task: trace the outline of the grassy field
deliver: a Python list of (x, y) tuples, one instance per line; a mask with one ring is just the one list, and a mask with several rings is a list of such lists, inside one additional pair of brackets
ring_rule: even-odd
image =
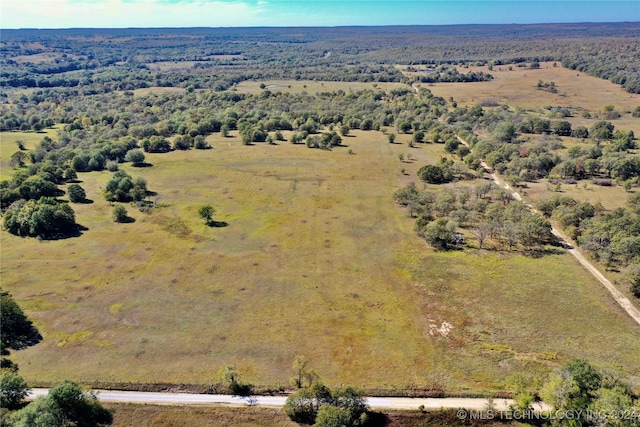
[[(242, 426), (263, 427), (291, 427), (300, 425), (289, 420), (282, 410), (278, 408), (221, 406), (189, 408), (181, 407), (145, 405), (109, 404), (105, 406), (111, 410), (114, 415), (113, 427), (181, 427), (186, 425), (196, 427), (215, 427), (223, 425), (230, 427)], [(465, 426), (466, 422), (457, 419), (455, 411), (436, 411), (424, 413), (414, 409), (414, 411), (400, 411), (376, 412), (370, 413), (370, 421), (372, 426), (403, 427), (431, 426), (435, 427), (446, 426)], [(481, 425), (487, 427), (514, 425), (520, 425), (514, 422), (510, 423), (497, 421), (483, 420), (485, 421), (474, 421), (474, 425)]]
[[(606, 105), (612, 105), (622, 114), (621, 118), (612, 121), (617, 129), (633, 130), (636, 135), (640, 132), (640, 119), (633, 117), (628, 113), (640, 105), (640, 95), (625, 92), (619, 85), (572, 70), (567, 69), (559, 65), (553, 68), (553, 63), (543, 62), (540, 69), (533, 70), (525, 68), (520, 68), (515, 65), (509, 70), (509, 65), (495, 66), (491, 72), (486, 66), (480, 67), (460, 68), (459, 72), (478, 71), (489, 72), (495, 79), (486, 82), (468, 83), (452, 83), (420, 84), (430, 90), (436, 95), (447, 98), (453, 97), (459, 105), (474, 105), (486, 100), (493, 100), (502, 105), (506, 104), (514, 108), (547, 113), (544, 108), (548, 106), (579, 109), (588, 111), (595, 118), (587, 119), (580, 117), (567, 118), (575, 126), (582, 125), (589, 128), (598, 120), (595, 116), (603, 111)], [(556, 83), (557, 93), (540, 90), (536, 87), (539, 80)]]
[[(588, 358), (596, 365), (640, 376), (640, 329), (630, 323), (602, 288), (571, 256), (562, 253), (535, 258), (516, 253), (465, 251), (435, 254), (413, 231), (413, 220), (393, 204), (392, 192), (414, 179), (418, 168), (428, 162), (436, 162), (443, 153), (441, 145), (422, 144), (413, 149), (404, 144), (389, 144), (382, 133), (354, 131), (343, 146), (329, 152), (292, 144), (243, 146), (237, 138), (208, 137), (214, 149), (148, 155), (149, 168), (122, 167), (134, 176), (144, 176), (159, 206), (148, 214), (126, 206), (135, 222), (115, 225), (110, 218), (111, 207), (100, 194), (111, 173), (83, 173), (78, 176), (93, 203), (74, 205), (78, 223), (87, 228), (80, 237), (54, 241), (18, 238), (2, 231), (2, 287), (10, 290), (44, 335), (43, 343), (13, 355), (30, 384), (45, 384), (70, 379), (89, 384), (116, 382), (212, 384), (218, 381), (220, 369), (234, 363), (245, 381), (267, 386), (287, 385), (295, 355), (303, 353), (329, 386), (348, 384), (368, 389), (443, 388), (453, 394), (503, 390), (511, 375), (520, 372), (541, 376), (573, 355)], [(227, 223), (227, 227), (207, 227), (198, 217), (197, 208), (207, 202), (216, 207), (215, 220)], [(399, 154), (411, 154), (415, 161), (400, 163)]]
[(12, 154), (19, 150), (17, 145), (17, 141), (22, 141), (26, 150), (34, 149), (36, 143), (40, 141), (46, 136), (48, 136), (53, 139), (56, 139), (57, 131), (57, 127), (46, 129), (41, 132), (0, 132), (0, 180), (9, 180), (15, 171), (9, 166), (9, 160)]
[(300, 425), (289, 420), (282, 410), (278, 408), (241, 407), (222, 406), (214, 407), (198, 407), (200, 408), (147, 405), (108, 404), (104, 406), (112, 411), (114, 418), (113, 427), (181, 427), (186, 425), (195, 427), (240, 426), (271, 427), (291, 427)]
[[(343, 90), (345, 92), (379, 88), (377, 89), (389, 90), (395, 88), (405, 88), (408, 86), (402, 83), (386, 82), (377, 83), (357, 82), (314, 81), (312, 80), (265, 80), (263, 81), (243, 81), (237, 85), (238, 92), (256, 94), (268, 89), (274, 92), (299, 92), (306, 91), (311, 94), (318, 92)], [(266, 85), (264, 89), (259, 86), (262, 84)]]

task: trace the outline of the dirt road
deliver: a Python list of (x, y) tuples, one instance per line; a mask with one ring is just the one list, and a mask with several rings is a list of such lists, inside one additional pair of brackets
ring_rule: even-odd
[[(601, 282), (610, 293), (614, 299), (629, 315), (640, 326), (640, 310), (623, 294), (577, 249), (572, 245), (564, 234), (553, 226), (552, 232), (558, 239), (566, 249), (570, 253), (596, 278)], [(522, 196), (516, 191), (499, 176), (482, 160), (481, 164), (488, 173), (494, 182), (499, 186), (510, 192), (513, 198), (519, 201), (523, 201)], [(469, 145), (465, 140), (457, 136), (460, 142), (468, 147)], [(532, 211), (540, 213), (532, 205), (526, 204)]]
[[(100, 402), (172, 405), (185, 405), (189, 406), (225, 404), (230, 405), (253, 405), (273, 407), (281, 407), (285, 404), (286, 396), (254, 396), (244, 397), (228, 395), (200, 394), (122, 391), (108, 390), (95, 390)], [(416, 398), (394, 397), (367, 397), (366, 401), (369, 407), (377, 409), (416, 409), (422, 405), (427, 409), (455, 409), (462, 408), (468, 410), (480, 410), (487, 409), (488, 401), (483, 398)], [(506, 410), (513, 401), (509, 399), (494, 399), (493, 406), (495, 410)], [(39, 396), (47, 396), (49, 389), (33, 389), (29, 397), (33, 399)]]

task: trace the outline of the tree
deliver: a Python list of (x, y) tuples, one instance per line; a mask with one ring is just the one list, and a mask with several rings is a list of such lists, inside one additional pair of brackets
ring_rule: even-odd
[(26, 160), (28, 156), (27, 155), (24, 151), (17, 151), (11, 155), (9, 163), (9, 166), (15, 169), (21, 167), (25, 165), (25, 160)]
[(130, 162), (135, 166), (138, 166), (144, 163), (145, 159), (145, 157), (144, 153), (140, 150), (136, 148), (133, 149), (129, 150), (128, 150), (125, 156), (125, 161)]
[(395, 133), (391, 132), (387, 135), (388, 142), (392, 144), (395, 142), (395, 137), (396, 137)]
[(286, 415), (292, 420), (298, 423), (308, 424), (312, 424), (315, 422), (318, 409), (316, 403), (314, 393), (310, 390), (306, 388), (303, 388), (289, 395), (287, 398), (283, 409)]
[(239, 378), (239, 374), (235, 367), (236, 366), (228, 366), (223, 369), (221, 376), (222, 382), (226, 384), (230, 392), (235, 395), (246, 396), (250, 395), (252, 390), (252, 385), (241, 382)]
[(612, 123), (604, 121), (599, 121), (593, 125), (589, 131), (591, 138), (598, 140), (610, 140), (613, 136), (614, 126)]
[(200, 207), (198, 211), (198, 215), (204, 220), (207, 225), (211, 224), (213, 215), (215, 214), (215, 209), (210, 205), (204, 205)]
[(319, 409), (316, 416), (314, 427), (343, 427), (357, 425), (352, 423), (352, 419), (351, 415), (347, 409), (328, 404), (324, 404)]
[(113, 419), (112, 414), (102, 406), (95, 395), (90, 392), (85, 392), (75, 383), (68, 381), (52, 389), (46, 397), (40, 397), (30, 404), (9, 417), (9, 424), (13, 427), (93, 427), (112, 424)]
[(114, 173), (111, 179), (107, 182), (104, 194), (107, 201), (127, 202), (132, 200), (137, 201), (143, 200), (147, 193), (147, 186), (146, 181), (142, 178), (136, 178), (135, 180), (128, 174), (124, 171), (120, 170)]
[(413, 137), (413, 141), (418, 143), (422, 143), (424, 140), (425, 135), (423, 131), (419, 130), (418, 130), (414, 132)]
[(47, 197), (43, 197), (38, 200), (30, 200), (26, 201), (22, 199), (11, 204), (4, 215), (4, 226), (10, 233), (21, 236), (40, 236), (43, 238), (48, 238), (58, 236), (63, 236), (77, 229), (77, 225), (75, 222), (75, 214), (72, 208), (66, 203), (61, 203), (52, 198)]
[(543, 387), (540, 394), (544, 401), (552, 406), (557, 410), (586, 410), (589, 406), (596, 396), (596, 391), (602, 386), (602, 378), (599, 372), (590, 365), (587, 361), (573, 358), (561, 368), (551, 374), (549, 380)]
[(20, 350), (36, 344), (43, 338), (38, 331), (33, 325), (13, 298), (11, 294), (0, 289), (0, 323), (2, 327), (0, 329), (0, 344), (2, 355), (8, 355), (10, 350)]
[(452, 235), (451, 227), (447, 218), (439, 218), (428, 223), (421, 231), (422, 234), (429, 245), (438, 250), (444, 250), (448, 249), (448, 245), (451, 240), (451, 233)]
[(504, 143), (510, 143), (516, 137), (515, 127), (512, 123), (508, 122), (503, 122), (496, 127), (493, 133), (494, 138), (498, 141)]
[(6, 408), (10, 410), (18, 409), (24, 400), (28, 395), (30, 390), (23, 378), (14, 372), (9, 372), (5, 371), (0, 374), (0, 408)]
[(417, 174), (423, 181), (434, 184), (440, 184), (450, 182), (453, 178), (451, 173), (449, 169), (443, 166), (433, 165), (425, 165), (419, 169)]
[(76, 184), (70, 184), (67, 189), (67, 193), (69, 197), (70, 202), (74, 203), (78, 203), (83, 202), (86, 198), (86, 194), (84, 190), (80, 185)]
[(114, 222), (121, 223), (127, 222), (128, 218), (127, 213), (127, 211), (125, 207), (119, 204), (118, 204), (113, 207), (112, 212), (112, 218)]

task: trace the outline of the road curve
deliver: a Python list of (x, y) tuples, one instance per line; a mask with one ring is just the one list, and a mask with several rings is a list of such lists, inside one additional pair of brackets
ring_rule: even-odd
[[(244, 397), (228, 395), (151, 392), (120, 391), (112, 390), (94, 390), (99, 400), (105, 403), (124, 403), (191, 406), (227, 404), (225, 405), (241, 405), (273, 407), (282, 407), (285, 403), (287, 396), (252, 396)], [(370, 408), (398, 410), (403, 409), (416, 409), (422, 405), (427, 409), (453, 409), (482, 410), (488, 408), (488, 400), (483, 398), (419, 398), (397, 397), (366, 397), (367, 404)], [(513, 401), (509, 399), (495, 399), (493, 403), (493, 409), (505, 411)], [(29, 395), (29, 399), (48, 395), (49, 389), (33, 389)]]
[[(569, 243), (569, 239), (559, 230), (552, 226), (552, 232), (564, 246), (567, 251), (571, 254), (608, 290), (614, 299), (628, 314), (639, 326), (640, 324), (640, 310), (621, 292), (577, 249), (573, 245)], [(504, 181), (482, 160), (481, 164), (496, 184), (501, 187), (510, 192), (513, 198), (519, 201), (523, 200), (522, 196)], [(457, 139), (463, 144), (469, 147), (469, 143), (457, 135)], [(532, 205), (526, 204), (532, 211), (540, 213)]]

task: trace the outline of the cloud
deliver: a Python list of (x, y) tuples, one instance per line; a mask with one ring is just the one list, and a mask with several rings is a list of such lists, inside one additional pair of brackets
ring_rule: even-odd
[(6, 0), (1, 0), (0, 5), (0, 23), (3, 28), (22, 28), (26, 27), (43, 28), (79, 28), (142, 27), (188, 27), (197, 26), (216, 27), (264, 25), (264, 9), (269, 3), (265, 1), (178, 0)]

